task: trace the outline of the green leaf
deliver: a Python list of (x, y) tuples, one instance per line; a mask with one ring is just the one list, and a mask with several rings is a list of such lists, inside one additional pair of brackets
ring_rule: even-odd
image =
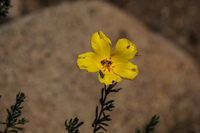
[(110, 126), (107, 124), (102, 122), (99, 124), (101, 124), (105, 126)]
[(96, 115), (94, 121), (92, 125), (94, 128), (93, 133), (95, 133), (99, 130), (102, 129), (106, 131), (108, 131), (102, 126), (108, 126), (108, 124), (104, 122), (109, 121), (111, 121), (110, 116), (111, 115), (106, 115), (106, 111), (113, 111), (111, 110), (115, 107), (114, 104), (114, 100), (106, 101), (106, 99), (109, 93), (111, 92), (115, 92), (120, 90), (122, 89), (119, 89), (113, 90), (113, 88), (117, 83), (118, 82), (113, 82), (112, 84), (107, 87), (104, 83), (104, 88), (102, 88), (101, 92), (101, 96), (100, 101), (99, 99), (101, 105), (101, 109), (99, 110), (98, 111), (96, 107)]
[(6, 124), (8, 123), (2, 122), (0, 122), (0, 124)]
[(79, 119), (77, 117), (73, 119), (71, 118), (69, 122), (68, 123), (66, 119), (65, 123), (66, 129), (68, 132), (69, 133), (79, 133), (78, 127), (79, 127), (85, 123), (82, 122), (78, 123)]
[(104, 104), (107, 105), (114, 102), (114, 100), (111, 100), (107, 102)]
[(19, 132), (16, 130), (10, 130), (7, 132)]
[(93, 132), (96, 132), (102, 128), (100, 127), (96, 128), (97, 129)]
[(69, 123), (72, 123), (72, 118), (71, 118)]
[(21, 131), (25, 129), (26, 128), (16, 127), (17, 129)]
[(111, 92), (120, 92), (118, 91), (122, 90), (122, 88), (117, 88), (119, 89), (111, 90)]
[(102, 122), (100, 121), (108, 121), (108, 120), (110, 116), (111, 115), (107, 115), (103, 117), (98, 121)]
[(19, 110), (23, 109), (23, 106), (22, 106), (18, 108)]
[(75, 128), (79, 128), (80, 126), (84, 124), (84, 122), (80, 122)]
[(104, 88), (102, 88), (101, 95), (101, 99), (103, 99), (104, 95)]
[(21, 116), (21, 114), (17, 114), (12, 116), (14, 117), (12, 118), (17, 118)]
[(96, 108), (96, 115), (95, 119), (97, 119), (98, 115), (98, 105)]
[(138, 128), (136, 128), (135, 133), (141, 133), (140, 129)]
[(12, 125), (11, 128), (16, 129), (18, 128), (14, 125)]
[(21, 93), (19, 92), (16, 97), (16, 103), (10, 107), (11, 109), (12, 110), (6, 109), (6, 110), (8, 114), (7, 115), (6, 123), (1, 122), (3, 123), (1, 124), (6, 124), (6, 129), (11, 128), (13, 129), (8, 131), (9, 132), (18, 132), (18, 130), (24, 130), (24, 128), (18, 127), (16, 127), (16, 125), (20, 125), (20, 124), (22, 125), (28, 122), (29, 121), (24, 118), (18, 120), (18, 119), (21, 115), (22, 113), (21, 109), (23, 109), (23, 106), (19, 106), (21, 105), (21, 102), (23, 102), (25, 97), (26, 97), (24, 93)]
[(11, 116), (11, 114), (9, 110), (7, 109), (6, 109), (9, 116)]
[(113, 103), (112, 103), (108, 105), (102, 110), (107, 111), (114, 111), (112, 109), (115, 107)]
[(65, 122), (65, 126), (68, 127), (67, 120)]
[(106, 131), (108, 130), (103, 127), (104, 126), (99, 125), (101, 129), (104, 129), (102, 130)]
[(150, 124), (145, 125), (143, 130), (141, 131), (138, 127), (135, 132), (136, 133), (148, 133), (153, 132), (155, 127), (159, 122), (159, 116), (155, 115), (151, 118), (151, 119), (149, 123)]
[(76, 125), (78, 122), (77, 116), (73, 121), (73, 125)]
[(114, 89), (114, 86), (118, 83), (116, 82), (112, 84), (108, 87), (108, 90), (112, 90), (113, 87)]
[(100, 101), (100, 104), (103, 104), (103, 99), (101, 97), (99, 101)]

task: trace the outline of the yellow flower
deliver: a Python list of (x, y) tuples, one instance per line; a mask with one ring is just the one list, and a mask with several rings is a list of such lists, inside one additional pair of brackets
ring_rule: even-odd
[(110, 40), (101, 31), (97, 31), (99, 32), (94, 33), (91, 39), (91, 44), (94, 51), (95, 52), (89, 52), (82, 54), (78, 56), (77, 63), (80, 68), (81, 69), (85, 69), (89, 72), (96, 72), (99, 76), (99, 80), (101, 83), (105, 83), (107, 85), (112, 84), (113, 81), (117, 82), (121, 82), (121, 78), (129, 79), (133, 79), (138, 73), (138, 67), (130, 62), (129, 60), (133, 58), (137, 52), (135, 44), (124, 38), (120, 39), (117, 43), (113, 51), (111, 51), (112, 49), (112, 44)]

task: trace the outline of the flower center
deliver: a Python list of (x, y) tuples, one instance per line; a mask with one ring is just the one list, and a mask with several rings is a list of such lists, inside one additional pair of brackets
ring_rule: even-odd
[[(106, 70), (106, 69), (110, 72), (112, 68), (111, 67), (111, 66), (113, 62), (108, 60), (107, 61), (107, 57), (106, 59), (101, 61), (101, 63), (104, 69), (103, 72), (107, 71)], [(111, 60), (111, 57), (110, 58)]]

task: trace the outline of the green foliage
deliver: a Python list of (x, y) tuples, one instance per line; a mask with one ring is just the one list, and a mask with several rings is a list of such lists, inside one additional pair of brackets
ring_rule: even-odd
[(6, 17), (6, 15), (8, 12), (9, 7), (11, 7), (10, 2), (10, 0), (0, 0), (0, 20), (2, 17)]
[(143, 130), (140, 130), (138, 127), (135, 132), (136, 133), (148, 133), (153, 132), (155, 127), (159, 122), (159, 116), (155, 115), (154, 115), (150, 121), (149, 124), (148, 124), (145, 126), (144, 126)]
[(85, 123), (83, 122), (78, 123), (79, 119), (77, 117), (74, 119), (70, 119), (70, 120), (67, 124), (67, 119), (65, 122), (66, 129), (68, 132), (69, 133), (79, 133), (79, 132), (78, 128)]
[(96, 110), (95, 117), (94, 121), (92, 125), (92, 127), (94, 127), (93, 133), (95, 133), (101, 129), (104, 129), (102, 130), (106, 131), (108, 130), (104, 127), (106, 126), (110, 126), (105, 122), (111, 121), (110, 115), (106, 115), (106, 111), (113, 111), (114, 105), (114, 100), (112, 100), (106, 101), (107, 96), (112, 92), (118, 92), (122, 89), (121, 88), (117, 89), (113, 89), (113, 87), (118, 83), (113, 83), (113, 84), (108, 86), (108, 87), (107, 89), (105, 84), (103, 89), (102, 87), (101, 94), (101, 96), (100, 101), (99, 99), (101, 106), (100, 105), (100, 110), (99, 112), (99, 108), (97, 105)]
[(21, 111), (23, 108), (23, 106), (21, 106), (21, 103), (24, 102), (25, 97), (26, 97), (24, 93), (21, 93), (19, 92), (16, 97), (16, 102), (13, 106), (12, 104), (10, 111), (8, 108), (7, 111), (7, 115), (6, 122), (0, 122), (0, 124), (6, 125), (6, 127), (4, 131), (5, 132), (0, 131), (0, 133), (17, 132), (19, 131), (17, 130), (23, 130), (25, 129), (17, 126), (18, 125), (24, 125), (24, 124), (29, 122), (28, 120), (23, 117), (22, 119), (19, 119), (20, 115), (21, 117), (22, 111)]

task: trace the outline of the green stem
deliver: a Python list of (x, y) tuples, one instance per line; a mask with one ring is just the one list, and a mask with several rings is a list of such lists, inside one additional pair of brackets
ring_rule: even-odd
[(11, 124), (11, 119), (13, 116), (12, 114), (10, 117), (9, 115), (8, 123), (6, 125), (6, 129), (5, 127), (4, 133), (7, 133), (7, 131)]
[(102, 102), (100, 102), (101, 104), (101, 109), (99, 114), (97, 118), (94, 123), (95, 124), (94, 127), (93, 133), (95, 133), (98, 125), (98, 123), (100, 120), (103, 113), (105, 116), (104, 111), (105, 111), (104, 108), (106, 100), (106, 99), (108, 95), (111, 91), (113, 87), (118, 83), (116, 82), (110, 85), (106, 88), (106, 86), (104, 83), (104, 89), (103, 87), (104, 93), (104, 95), (102, 97)]
[[(103, 103), (101, 105), (101, 110), (99, 114), (98, 119), (95, 121), (99, 121), (103, 112), (103, 110), (107, 96), (108, 94), (106, 89), (106, 85), (104, 83), (104, 87), (105, 97), (103, 99)], [(94, 128), (93, 133), (97, 132), (96, 131), (97, 126), (96, 122)]]
[(8, 115), (8, 119), (7, 117), (8, 123), (7, 122), (6, 127), (4, 131), (4, 133), (7, 133), (8, 128), (14, 125), (17, 125), (13, 123), (12, 122), (14, 116), (14, 112), (18, 110), (17, 109), (20, 105), (22, 103), (19, 103), (23, 101), (20, 101), (16, 100), (16, 103), (12, 109), (11, 107), (11, 115)]

